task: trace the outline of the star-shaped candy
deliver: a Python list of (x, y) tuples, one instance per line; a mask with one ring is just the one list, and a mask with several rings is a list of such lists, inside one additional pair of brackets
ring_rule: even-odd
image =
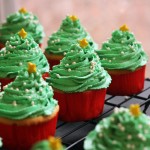
[(68, 17), (73, 21), (79, 20), (78, 19), (78, 17), (74, 15), (72, 15)]
[(53, 137), (51, 137), (48, 139), (49, 143), (49, 144), (52, 149), (53, 150), (61, 150), (62, 148), (61, 139)]
[(120, 30), (124, 32), (125, 31), (129, 31), (129, 30), (128, 26), (124, 24), (124, 25), (120, 27)]
[(26, 38), (27, 34), (27, 32), (22, 28), (19, 33), (18, 33), (20, 37), (25, 38)]
[(27, 10), (24, 8), (22, 8), (18, 11), (21, 13), (27, 13)]
[(30, 62), (28, 64), (28, 72), (31, 73), (35, 73), (36, 71), (36, 65)]
[(85, 38), (79, 41), (80, 47), (85, 48), (88, 44), (88, 42)]
[(141, 113), (141, 112), (139, 104), (134, 104), (130, 105), (130, 111), (133, 116), (138, 117)]

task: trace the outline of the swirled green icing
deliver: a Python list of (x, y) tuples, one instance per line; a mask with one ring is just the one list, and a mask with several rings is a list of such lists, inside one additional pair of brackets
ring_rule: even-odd
[(26, 68), (27, 64), (27, 62), (32, 62), (36, 64), (38, 69), (42, 72), (40, 73), (44, 73), (49, 71), (49, 66), (45, 56), (43, 54), (41, 50), (38, 45), (30, 35), (29, 35), (25, 38), (20, 37), (18, 34), (18, 33), (11, 37), (9, 41), (7, 41), (5, 45), (6, 47), (1, 50), (0, 53), (0, 78), (4, 78), (6, 77), (13, 78), (17, 76), (18, 71), (23, 70), (21, 69)]
[(95, 54), (93, 48), (89, 45), (84, 48), (80, 48), (79, 44), (75, 44), (73, 45), (72, 45), (70, 50), (61, 61), (59, 65), (53, 67), (52, 71), (49, 73), (51, 74), (49, 79), (47, 79), (48, 83), (49, 81), (53, 87), (62, 91), (67, 92), (82, 92), (88, 90), (100, 89), (108, 87), (111, 81), (111, 79), (107, 72), (101, 66), (98, 56)]
[(118, 109), (116, 109), (114, 113), (109, 117), (99, 122), (94, 130), (89, 133), (84, 143), (84, 149), (87, 150), (110, 150), (108, 149), (115, 150), (135, 150), (133, 149), (142, 150), (149, 150), (150, 148), (150, 118), (144, 114), (139, 115), (141, 116), (135, 117), (133, 116), (128, 109), (122, 108)]
[(6, 18), (6, 22), (0, 25), (0, 42), (5, 44), (5, 42), (9, 40), (12, 35), (13, 34), (17, 33), (21, 28), (24, 28), (27, 32), (31, 34), (34, 39), (38, 44), (41, 43), (44, 36), (43, 28), (40, 24), (37, 17), (33, 15), (33, 14), (29, 12), (24, 13), (20, 13), (19, 11), (10, 15)]
[(0, 116), (5, 118), (17, 120), (44, 115), (51, 115), (57, 105), (57, 100), (56, 102), (53, 98), (53, 91), (51, 87), (46, 83), (41, 76), (41, 73), (38, 71), (34, 73), (30, 73), (25, 69), (20, 72), (14, 82), (10, 83), (6, 88), (5, 86), (4, 92), (0, 92)]
[(95, 44), (90, 36), (81, 25), (80, 22), (80, 21), (78, 18), (76, 21), (72, 21), (68, 15), (66, 18), (66, 19), (63, 20), (61, 25), (58, 31), (54, 33), (50, 36), (48, 41), (48, 45), (46, 49), (46, 53), (51, 54), (49, 53), (55, 54), (62, 55), (69, 50), (71, 45), (77, 42), (77, 40), (82, 40), (80, 39), (86, 38), (89, 42), (91, 46), (95, 49), (97, 49), (97, 44)]
[(98, 54), (101, 60), (102, 66), (106, 69), (124, 69), (133, 71), (142, 66), (146, 64), (148, 60), (147, 56), (143, 50), (143, 49), (140, 43), (137, 42), (133, 34), (134, 33), (132, 33), (128, 31), (115, 30), (112, 34), (112, 38), (108, 40), (109, 41), (103, 43), (102, 48), (99, 50), (97, 50), (97, 54)]
[[(45, 140), (41, 141), (37, 143), (33, 146), (31, 150), (57, 150), (52, 148), (51, 149), (50, 142), (48, 140)], [(64, 150), (66, 149), (62, 146), (60, 149), (56, 149), (59, 150)]]

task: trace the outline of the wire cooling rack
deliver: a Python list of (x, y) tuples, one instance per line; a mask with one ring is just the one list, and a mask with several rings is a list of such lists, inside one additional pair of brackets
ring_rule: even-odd
[[(143, 112), (150, 116), (150, 109), (148, 109), (148, 108), (150, 104), (150, 79), (145, 79), (145, 84), (144, 88), (142, 92), (136, 95), (130, 96), (118, 96), (106, 95), (105, 103), (103, 112), (98, 118), (87, 121), (71, 123), (61, 122), (63, 121), (58, 121), (56, 133), (55, 135), (58, 137), (61, 137), (63, 143), (66, 147), (66, 150), (83, 150), (83, 143), (86, 136), (89, 132), (95, 128), (95, 126), (101, 119), (106, 117), (110, 115), (115, 107), (129, 107), (130, 104), (139, 103)], [(6, 150), (4, 149), (0, 149), (1, 150)]]
[(56, 133), (56, 136), (61, 137), (63, 144), (67, 147), (66, 150), (83, 150), (83, 142), (86, 136), (89, 132), (95, 128), (95, 126), (101, 119), (106, 117), (110, 115), (115, 107), (129, 107), (130, 104), (139, 103), (143, 112), (150, 116), (150, 109), (148, 109), (148, 108), (150, 104), (150, 97), (149, 99), (150, 91), (150, 79), (145, 79), (145, 84), (144, 88), (142, 92), (136, 95), (130, 96), (118, 96), (106, 95), (105, 103), (103, 112), (98, 118), (87, 121), (71, 123), (67, 123), (60, 121), (58, 121)]

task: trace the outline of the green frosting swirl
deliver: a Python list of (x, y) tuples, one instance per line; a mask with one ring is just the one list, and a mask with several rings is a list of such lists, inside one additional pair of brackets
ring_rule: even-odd
[(32, 62), (36, 64), (38, 69), (42, 72), (40, 73), (44, 73), (49, 71), (49, 65), (46, 58), (42, 52), (38, 45), (29, 34), (26, 38), (21, 38), (18, 34), (18, 33), (11, 37), (9, 41), (7, 41), (5, 45), (6, 47), (1, 50), (0, 53), (0, 78), (4, 78), (6, 77), (13, 78), (17, 76), (18, 71), (22, 70), (22, 69), (27, 67), (27, 62)]
[(27, 118), (40, 116), (43, 115), (51, 115), (57, 105), (57, 103), (53, 98), (53, 91), (51, 87), (45, 82), (38, 70), (36, 73), (28, 73), (28, 71), (24, 69), (20, 72), (14, 82), (10, 83), (7, 87), (4, 88), (4, 92), (0, 92), (0, 116), (5, 118), (18, 120)]
[(51, 74), (49, 79), (47, 79), (48, 83), (49, 81), (53, 87), (62, 91), (67, 92), (82, 92), (88, 90), (92, 90), (106, 88), (108, 87), (111, 81), (111, 79), (107, 72), (101, 66), (98, 56), (94, 53), (94, 51), (90, 45), (86, 46), (88, 47), (82, 48), (78, 45), (80, 44), (75, 44), (71, 46), (71, 50), (67, 53), (63, 59), (61, 60), (60, 65), (54, 66), (51, 72), (49, 73)]
[(97, 44), (95, 44), (90, 36), (81, 25), (79, 19), (75, 21), (72, 21), (68, 15), (66, 18), (66, 19), (63, 20), (61, 25), (58, 31), (54, 33), (50, 36), (48, 41), (48, 45), (46, 49), (46, 53), (50, 54), (51, 53), (60, 55), (64, 55), (65, 52), (68, 52), (69, 48), (70, 50), (71, 45), (77, 42), (77, 40), (82, 40), (80, 39), (86, 38), (89, 42), (91, 46), (95, 49), (98, 49)]
[(31, 34), (34, 39), (38, 44), (42, 43), (42, 38), (43, 40), (44, 34), (43, 28), (39, 23), (38, 18), (31, 13), (30, 12), (24, 13), (20, 13), (19, 11), (15, 13), (10, 15), (6, 18), (6, 22), (0, 25), (0, 42), (5, 44), (5, 42), (9, 40), (12, 35), (13, 34), (17, 33), (21, 28), (23, 28), (30, 34)]
[(99, 50), (97, 50), (97, 54), (98, 54), (101, 60), (102, 66), (106, 69), (124, 69), (133, 71), (142, 66), (146, 64), (148, 60), (148, 58), (143, 49), (140, 43), (137, 42), (132, 32), (117, 30), (112, 33), (112, 38), (108, 40), (109, 41), (103, 43), (102, 48)]
[[(34, 145), (33, 146), (31, 150), (54, 150), (52, 147), (51, 149), (50, 142), (48, 140), (44, 140), (42, 141), (41, 141), (37, 143)], [(63, 147), (60, 149), (58, 150), (65, 150), (65, 148)], [(57, 149), (55, 149), (55, 150), (56, 150)]]
[(85, 142), (84, 143), (84, 149), (87, 150), (110, 150), (108, 149), (115, 150), (135, 150), (133, 149), (142, 150), (149, 150), (150, 148), (150, 118), (144, 114), (139, 115), (141, 116), (135, 117), (133, 116), (128, 109), (122, 108), (118, 109), (115, 109), (115, 112), (109, 117), (105, 119), (104, 119), (98, 123), (94, 131), (90, 132), (86, 138)]

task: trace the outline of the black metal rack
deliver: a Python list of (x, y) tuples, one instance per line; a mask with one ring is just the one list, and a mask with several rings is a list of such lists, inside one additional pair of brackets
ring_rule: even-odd
[(145, 79), (145, 84), (144, 88), (142, 92), (136, 95), (130, 96), (116, 96), (106, 95), (106, 98), (103, 112), (98, 118), (87, 121), (71, 123), (67, 123), (60, 121), (58, 121), (56, 133), (56, 136), (61, 137), (63, 143), (67, 148), (65, 149), (70, 150), (83, 150), (83, 142), (86, 136), (95, 126), (101, 119), (110, 115), (115, 107), (129, 107), (129, 105), (135, 103), (139, 103), (141, 107), (142, 111), (148, 115), (150, 115), (150, 111), (148, 108), (150, 103), (150, 99), (148, 98), (150, 94), (150, 79)]

